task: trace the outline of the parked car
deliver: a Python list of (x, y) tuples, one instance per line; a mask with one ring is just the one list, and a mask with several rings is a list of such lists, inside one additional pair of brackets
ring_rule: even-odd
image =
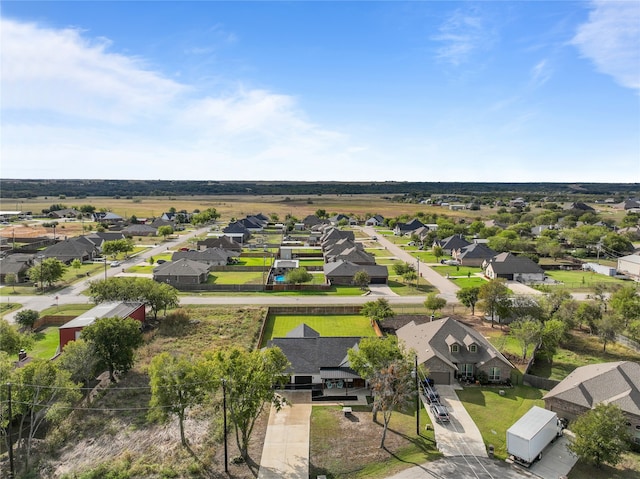
[(438, 404), (433, 404), (429, 407), (434, 416), (436, 420), (441, 423), (448, 423), (450, 420), (447, 409), (445, 406)]
[(158, 264), (163, 264), (167, 262), (166, 260), (160, 259), (155, 262)]
[(426, 399), (428, 404), (437, 403), (439, 403), (439, 393), (432, 389), (426, 393)]
[(377, 240), (378, 239), (377, 236), (372, 236), (371, 239), (373, 240)]
[(117, 267), (121, 266), (121, 262), (117, 261), (112, 261), (110, 265), (110, 267), (114, 268)]

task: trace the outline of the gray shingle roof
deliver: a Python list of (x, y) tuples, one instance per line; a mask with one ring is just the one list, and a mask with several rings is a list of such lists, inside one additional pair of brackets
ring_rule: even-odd
[(161, 276), (169, 276), (167, 275), (176, 276), (199, 276), (209, 271), (208, 266), (203, 263), (183, 258), (178, 260), (165, 263), (153, 269), (154, 275)]
[(371, 277), (388, 277), (388, 270), (386, 266), (382, 265), (370, 265), (368, 264), (364, 265), (347, 262), (340, 260), (329, 263), (325, 263), (323, 269), (325, 275), (329, 277), (334, 276), (346, 277), (355, 275), (356, 272), (363, 270)]
[[(444, 318), (419, 325), (412, 321), (396, 331), (397, 337), (404, 342), (406, 348), (415, 350), (420, 364), (436, 356), (453, 366), (454, 363), (472, 363), (480, 365), (496, 357), (511, 368), (514, 366), (478, 332), (462, 323), (451, 318)], [(466, 346), (474, 343), (478, 345), (477, 352), (471, 353)], [(458, 353), (451, 353), (450, 345), (456, 343), (460, 345)]]
[(640, 364), (635, 362), (627, 361), (614, 362), (588, 365), (577, 368), (555, 387), (545, 395), (543, 399), (556, 398), (587, 408), (592, 408), (600, 402), (616, 404), (625, 412), (640, 416)]
[(474, 258), (489, 259), (493, 257), (497, 254), (494, 250), (481, 243), (474, 243), (461, 248), (460, 253), (458, 256), (459, 259), (469, 259)]
[(491, 263), (494, 273), (499, 274), (509, 274), (518, 273), (522, 274), (527, 273), (542, 273), (545, 271), (530, 259), (524, 256), (517, 256), (507, 252), (498, 254), (489, 260), (487, 265)]

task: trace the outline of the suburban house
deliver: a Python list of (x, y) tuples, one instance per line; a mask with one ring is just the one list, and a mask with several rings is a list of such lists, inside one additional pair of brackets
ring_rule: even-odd
[(393, 231), (394, 235), (401, 236), (405, 235), (409, 235), (413, 233), (420, 228), (426, 226), (422, 222), (417, 219), (414, 219), (407, 223), (398, 222), (395, 226)]
[(559, 416), (572, 420), (593, 408), (599, 403), (614, 404), (621, 408), (628, 421), (628, 427), (635, 443), (640, 445), (640, 364), (632, 361), (620, 361), (614, 362), (594, 364), (578, 367), (543, 397), (546, 409), (556, 412)]
[(545, 278), (545, 274), (543, 269), (530, 259), (524, 256), (517, 256), (508, 252), (504, 252), (484, 261), (482, 267), (486, 276), (491, 279), (502, 278), (508, 280), (513, 280), (523, 282), (543, 282)]
[(52, 211), (47, 215), (51, 218), (55, 218), (59, 219), (66, 218), (76, 218), (81, 214), (78, 210), (71, 208), (61, 209), (61, 210)]
[(329, 218), (329, 221), (332, 225), (337, 226), (340, 222), (345, 221), (349, 224), (350, 224), (350, 218), (347, 216), (343, 214), (337, 214)]
[(251, 234), (249, 230), (242, 224), (238, 222), (233, 222), (226, 227), (222, 230), (225, 235), (232, 238), (235, 241), (242, 244), (250, 238)]
[(632, 226), (628, 227), (618, 229), (618, 234), (626, 236), (632, 241), (636, 241), (640, 240), (640, 227), (636, 226)]
[(458, 261), (461, 265), (466, 266), (481, 267), (484, 261), (488, 260), (495, 256), (497, 253), (483, 243), (474, 243), (452, 251), (452, 257)]
[(25, 281), (27, 277), (27, 272), (33, 264), (33, 254), (21, 253), (15, 253), (0, 259), (0, 282), (5, 284), (7, 274), (12, 275), (13, 273), (16, 283), (21, 283)]
[(324, 249), (322, 250), (327, 249), (328, 245), (335, 243), (342, 239), (347, 239), (355, 243), (355, 235), (353, 231), (343, 231), (332, 227), (325, 230), (324, 234), (320, 237), (320, 242)]
[(640, 254), (633, 254), (618, 258), (617, 271), (623, 274), (625, 274), (636, 278), (640, 278)]
[(99, 255), (99, 251), (95, 243), (83, 236), (67, 239), (50, 246), (40, 253), (46, 258), (55, 258), (64, 263), (68, 264), (77, 259), (81, 261), (88, 261)]
[(127, 236), (157, 236), (157, 229), (154, 225), (138, 224), (131, 224), (122, 229), (121, 232)]
[(480, 372), (486, 373), (489, 382), (498, 383), (509, 380), (511, 373), (515, 368), (485, 337), (472, 328), (451, 318), (445, 318), (419, 324), (413, 321), (398, 329), (395, 333), (407, 350), (414, 350), (417, 355), (418, 364), (422, 364), (429, 369), (430, 377), (438, 384), (453, 384), (455, 380), (472, 380), (477, 378)]
[(334, 256), (339, 254), (344, 251), (353, 248), (364, 250), (362, 243), (357, 243), (347, 238), (341, 238), (343, 239), (335, 240), (325, 241), (321, 248), (325, 256), (330, 255)]
[(359, 271), (365, 271), (369, 276), (371, 284), (386, 284), (388, 279), (388, 270), (386, 266), (382, 265), (370, 264), (362, 265), (340, 260), (324, 264), (323, 269), (327, 284), (344, 285), (354, 285), (353, 279), (355, 274)]
[(640, 199), (636, 198), (631, 198), (624, 200), (620, 205), (620, 207), (626, 211), (631, 212), (640, 212)]
[(93, 212), (93, 218), (95, 222), (102, 223), (113, 224), (113, 225), (124, 222), (124, 218), (114, 213), (110, 212)]
[(382, 225), (384, 221), (384, 217), (380, 215), (374, 215), (366, 220), (365, 222), (365, 226), (374, 227), (380, 226)]
[(184, 258), (174, 261), (162, 264), (153, 270), (153, 279), (158, 282), (162, 282), (174, 286), (194, 284), (201, 284), (206, 282), (209, 274), (209, 266), (204, 263)]
[(284, 338), (273, 338), (268, 342), (267, 347), (279, 347), (288, 359), (291, 365), (288, 372), (290, 376), (288, 388), (301, 389), (329, 390), (337, 394), (345, 394), (350, 389), (364, 387), (366, 382), (354, 371), (349, 367), (348, 354), (349, 349), (356, 348), (361, 338), (357, 337), (323, 337), (316, 331), (304, 323), (290, 331)]
[(218, 248), (206, 248), (208, 249), (193, 251), (175, 251), (172, 256), (172, 261), (175, 262), (183, 258), (203, 263), (209, 266), (224, 266), (228, 264), (230, 259), (231, 258), (239, 256), (239, 253), (225, 250)]
[(135, 319), (143, 323), (145, 320), (145, 306), (143, 303), (115, 302), (107, 302), (96, 305), (97, 306), (59, 327), (59, 337), (60, 343), (59, 350), (62, 351), (64, 347), (68, 342), (76, 340), (81, 334), (82, 329), (92, 324), (98, 319), (110, 317), (130, 318)]
[(328, 262), (343, 261), (361, 265), (371, 265), (375, 264), (375, 257), (362, 249), (355, 246), (344, 249), (336, 254), (329, 253), (325, 254), (325, 261)]
[(436, 240), (433, 245), (442, 247), (443, 251), (447, 254), (451, 256), (453, 251), (460, 249), (467, 246), (471, 244), (465, 239), (463, 235), (459, 234), (456, 234), (440, 240)]
[(121, 232), (93, 232), (84, 236), (94, 243), (100, 252), (102, 251), (102, 247), (105, 241), (112, 241), (126, 239), (125, 235)]
[(238, 220), (237, 222), (245, 227), (250, 232), (259, 232), (263, 230), (263, 225), (261, 221), (256, 218), (252, 217), (249, 217)]
[(219, 237), (210, 237), (203, 240), (197, 242), (197, 248), (201, 250), (209, 248), (220, 248), (229, 251), (234, 251), (240, 253), (242, 250), (242, 246), (231, 238), (227, 236), (221, 236)]
[(592, 207), (582, 202), (574, 202), (569, 205), (567, 209), (572, 211), (576, 211), (578, 213), (585, 213), (590, 212), (595, 213), (595, 209)]

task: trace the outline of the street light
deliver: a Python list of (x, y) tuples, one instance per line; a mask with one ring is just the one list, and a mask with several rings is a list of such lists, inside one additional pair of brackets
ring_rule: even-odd
[(420, 288), (419, 287), (420, 277), (420, 261), (418, 257), (417, 262), (417, 276), (416, 289)]
[(104, 259), (104, 279), (106, 282), (107, 278), (107, 261), (106, 254), (103, 259)]
[(415, 362), (413, 371), (410, 373), (415, 380), (416, 392), (416, 434), (420, 437), (420, 415), (421, 403), (419, 382), (418, 363), (418, 359), (416, 354), (414, 357)]

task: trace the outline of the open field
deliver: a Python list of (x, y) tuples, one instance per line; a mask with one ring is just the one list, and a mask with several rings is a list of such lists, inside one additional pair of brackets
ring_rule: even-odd
[(51, 359), (55, 354), (60, 344), (58, 327), (48, 327), (34, 333), (34, 345), (28, 352), (29, 356), (42, 359)]
[[(494, 445), (496, 458), (503, 459), (507, 458), (506, 447), (506, 430), (510, 427), (534, 405), (544, 407), (543, 390), (525, 386), (515, 386), (511, 388), (487, 387), (477, 387), (473, 386), (457, 392), (458, 396), (478, 427), (486, 444)], [(504, 397), (499, 394), (500, 390), (506, 391)]]

